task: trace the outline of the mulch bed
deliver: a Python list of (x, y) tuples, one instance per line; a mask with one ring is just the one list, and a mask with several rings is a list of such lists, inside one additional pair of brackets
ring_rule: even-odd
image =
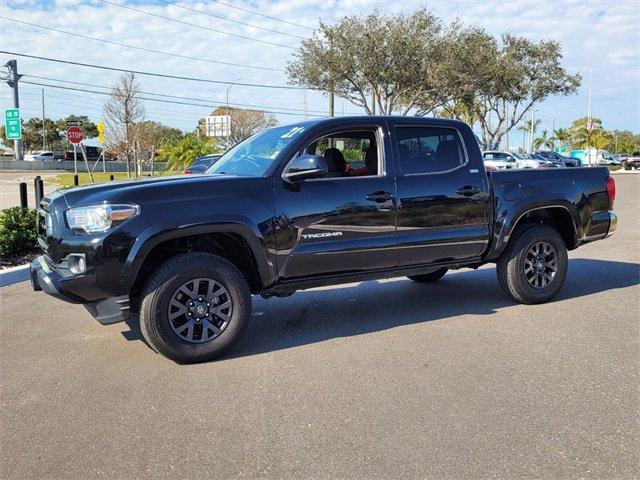
[(4, 257), (0, 258), (0, 271), (3, 270), (14, 267), (31, 263), (37, 256), (42, 253), (39, 251), (35, 250), (27, 254), (21, 255), (12, 256)]

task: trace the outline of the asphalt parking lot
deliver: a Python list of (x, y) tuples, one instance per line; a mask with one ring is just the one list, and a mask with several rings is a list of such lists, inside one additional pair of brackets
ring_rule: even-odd
[(99, 326), (82, 307), (54, 300), (22, 283), (0, 288), (1, 479), (50, 478), (548, 478), (627, 479), (640, 477), (640, 285), (640, 175), (616, 175), (619, 230), (613, 237), (572, 251), (566, 286), (552, 303), (534, 306), (514, 305), (500, 290), (493, 267), (448, 273), (438, 284), (420, 285), (405, 279), (362, 283), (300, 292), (287, 299), (254, 299), (254, 317), (245, 337), (226, 359), (207, 364), (180, 366), (154, 353), (142, 342), (135, 325)]

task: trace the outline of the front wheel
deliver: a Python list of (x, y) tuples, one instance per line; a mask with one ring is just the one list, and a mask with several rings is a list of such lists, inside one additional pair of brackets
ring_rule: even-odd
[(238, 340), (245, 329), (251, 316), (251, 296), (249, 287), (243, 275), (233, 264), (218, 256), (206, 253), (195, 252), (179, 255), (167, 261), (152, 273), (143, 290), (140, 318), (141, 331), (151, 347), (159, 353), (173, 360), (184, 363), (208, 361), (220, 356)]
[(546, 225), (526, 225), (516, 229), (506, 249), (498, 260), (497, 265), (497, 275), (500, 283), (505, 292), (518, 302), (526, 304), (534, 304), (546, 302), (554, 298), (563, 286), (568, 268), (568, 261), (567, 250), (563, 240), (556, 230)]

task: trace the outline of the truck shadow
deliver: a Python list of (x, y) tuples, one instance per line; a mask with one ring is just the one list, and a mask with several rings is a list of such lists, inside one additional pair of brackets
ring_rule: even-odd
[[(360, 335), (406, 325), (441, 320), (460, 315), (491, 315), (499, 309), (516, 304), (502, 292), (497, 280), (494, 267), (474, 271), (464, 270), (449, 273), (438, 282), (430, 284), (419, 284), (406, 279), (397, 279), (386, 282), (372, 281), (354, 285), (333, 287), (321, 290), (301, 291), (288, 298), (265, 300), (255, 296), (252, 321), (243, 339), (224, 358), (228, 359), (275, 351), (320, 342), (335, 338)], [(640, 264), (579, 258), (571, 260), (565, 286), (552, 303), (640, 284)]]
[[(301, 291), (288, 298), (263, 299), (254, 295), (253, 317), (243, 338), (222, 360), (254, 355), (316, 343), (336, 338), (360, 335), (412, 324), (429, 322), (462, 315), (492, 315), (499, 309), (516, 305), (499, 287), (494, 268), (484, 268), (476, 271), (466, 270), (450, 272), (438, 282), (430, 284), (419, 284), (403, 278), (386, 281), (373, 281), (325, 288), (320, 290)], [(552, 303), (640, 284), (640, 264), (579, 258), (570, 260), (569, 270), (564, 287)], [(142, 340), (137, 317), (133, 317), (127, 322), (130, 330), (122, 333), (127, 340)]]

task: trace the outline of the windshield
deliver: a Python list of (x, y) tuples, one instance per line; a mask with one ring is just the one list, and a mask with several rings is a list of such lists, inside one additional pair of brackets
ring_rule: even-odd
[(275, 128), (261, 132), (239, 143), (226, 153), (212, 166), (205, 173), (210, 174), (223, 174), (245, 176), (262, 176), (277, 158), (279, 153), (297, 136), (304, 131), (305, 127), (298, 125), (287, 125), (289, 126)]
[(528, 157), (524, 155), (517, 152), (511, 152), (512, 155), (519, 159), (525, 159)]

